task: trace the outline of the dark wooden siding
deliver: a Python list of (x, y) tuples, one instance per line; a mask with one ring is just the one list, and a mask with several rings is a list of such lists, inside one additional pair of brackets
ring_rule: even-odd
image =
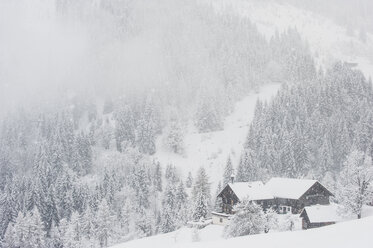
[[(218, 196), (222, 199), (221, 213), (231, 214), (234, 214), (234, 205), (236, 205), (240, 201), (228, 184)], [(274, 206), (275, 202), (273, 199), (267, 199), (263, 200), (259, 200), (253, 201), (262, 207), (264, 211)]]
[(335, 224), (335, 222), (322, 222), (312, 223), (309, 218), (306, 211), (302, 211), (301, 215), (300, 216), (302, 219), (302, 229), (305, 229), (316, 228), (325, 226)]
[(317, 205), (315, 204), (326, 205), (330, 204), (329, 197), (333, 195), (324, 187), (319, 183), (317, 181), (309, 190), (302, 195), (299, 199), (304, 206)]
[(222, 201), (222, 206), (221, 212), (228, 214), (232, 214), (233, 212), (233, 206), (239, 202), (239, 201), (238, 197), (237, 197), (229, 186), (228, 184), (218, 196), (219, 197), (221, 197)]

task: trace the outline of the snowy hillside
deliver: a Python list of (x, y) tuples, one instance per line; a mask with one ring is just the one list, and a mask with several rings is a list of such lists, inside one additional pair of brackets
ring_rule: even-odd
[(265, 248), (278, 247), (301, 248), (314, 247), (323, 248), (364, 247), (371, 242), (371, 232), (373, 229), (373, 217), (368, 217), (363, 219), (340, 223), (335, 225), (304, 231), (285, 232), (254, 235), (228, 239), (223, 239), (217, 235), (222, 232), (222, 226), (208, 226), (207, 228), (200, 230), (200, 237), (203, 242), (191, 242), (192, 233), (192, 229), (181, 229), (175, 232), (130, 242), (112, 247), (114, 248), (129, 248), (152, 247), (159, 247), (168, 248), (177, 247), (182, 248), (191, 247), (196, 248), (201, 247), (205, 248), (236, 247), (260, 247)]
[[(372, 0), (115, 0), (0, 0), (0, 248), (31, 247), (69, 248), (124, 247), (248, 247), (348, 247), (368, 243), (373, 225), (373, 215), (363, 211), (373, 203), (373, 85), (373, 22), (369, 10), (373, 9)], [(330, 225), (336, 221), (342, 224), (306, 231), (299, 230)], [(343, 222), (349, 220), (362, 217), (359, 221)], [(342, 208), (347, 215), (340, 216)]]
[[(359, 68), (368, 76), (373, 76), (373, 34), (368, 34), (365, 44), (356, 36), (348, 36), (345, 29), (323, 16), (288, 5), (276, 3), (269, 1), (251, 1), (243, 0), (237, 1), (219, 0), (210, 2), (217, 12), (221, 13), (232, 10), (242, 17), (248, 17), (258, 27), (259, 31), (269, 39), (277, 32), (282, 32), (291, 27), (296, 27), (299, 32), (308, 43), (317, 63), (326, 69), (338, 60), (357, 63)], [(269, 85), (262, 88), (258, 94), (250, 95), (236, 105), (235, 112), (226, 119), (223, 131), (200, 134), (192, 127), (188, 129), (185, 139), (185, 154), (181, 156), (167, 151), (162, 147), (161, 136), (158, 141), (157, 152), (153, 157), (164, 164), (174, 164), (185, 174), (190, 171), (194, 172), (201, 166), (206, 167), (213, 183), (217, 184), (221, 177), (228, 155), (232, 157), (233, 163), (237, 165), (242, 148), (248, 129), (249, 123), (253, 116), (255, 105), (257, 99), (269, 100), (278, 90), (279, 85)]]
[(276, 31), (281, 32), (291, 27), (296, 27), (303, 37), (308, 43), (319, 64), (325, 66), (329, 66), (337, 60), (342, 60), (348, 62), (354, 62), (359, 64), (358, 67), (367, 75), (373, 76), (373, 34), (367, 34), (367, 41), (364, 43), (360, 40), (357, 34), (353, 34), (353, 36), (347, 35), (346, 29), (336, 24), (329, 19), (315, 13), (294, 7), (290, 5), (276, 3), (272, 1), (252, 1), (242, 0), (236, 1), (222, 0), (211, 1), (218, 12), (223, 12), (227, 10), (232, 10), (241, 16), (248, 17), (256, 24), (258, 28), (268, 39), (275, 34)]
[(280, 84), (271, 84), (261, 88), (259, 92), (248, 96), (236, 104), (234, 112), (226, 118), (223, 131), (219, 131), (206, 133), (198, 133), (191, 124), (185, 137), (185, 151), (184, 155), (180, 155), (171, 153), (162, 146), (162, 136), (158, 139), (157, 152), (153, 157), (163, 164), (173, 164), (181, 170), (185, 176), (190, 171), (193, 173), (197, 171), (199, 167), (204, 166), (208, 172), (212, 183), (218, 183), (222, 176), (224, 167), (229, 155), (235, 164), (237, 164), (242, 150), (243, 144), (246, 138), (250, 122), (253, 117), (256, 103), (258, 99), (263, 100), (270, 100), (276, 93), (279, 88)]

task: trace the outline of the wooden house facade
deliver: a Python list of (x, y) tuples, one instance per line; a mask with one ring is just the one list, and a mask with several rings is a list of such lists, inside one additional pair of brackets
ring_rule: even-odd
[(263, 209), (266, 209), (274, 204), (273, 200), (273, 196), (269, 193), (265, 187), (262, 182), (256, 181), (258, 182), (247, 182), (231, 183), (226, 185), (226, 186), (220, 193), (217, 197), (221, 197), (221, 213), (230, 214), (234, 214), (234, 206), (239, 202), (246, 198), (255, 202), (263, 207)]
[(299, 214), (303, 209), (305, 207), (319, 204), (320, 205), (327, 205), (330, 203), (329, 198), (334, 195), (320, 183), (316, 180), (300, 179), (278, 178), (272, 178), (266, 185), (269, 191), (271, 191), (275, 199), (273, 207), (278, 211), (276, 212), (285, 214), (289, 212), (295, 214)]

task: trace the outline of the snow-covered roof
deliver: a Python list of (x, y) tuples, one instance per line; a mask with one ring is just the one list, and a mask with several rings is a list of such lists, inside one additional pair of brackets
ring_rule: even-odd
[(250, 200), (256, 200), (273, 199), (272, 195), (267, 189), (261, 181), (255, 181), (253, 182), (244, 182), (230, 183), (228, 184), (229, 186), (240, 200), (242, 201), (243, 199), (247, 198)]
[(269, 192), (271, 192), (273, 196), (277, 198), (298, 199), (312, 186), (317, 182), (317, 180), (303, 179), (281, 178), (272, 178), (267, 182), (265, 186)]
[(342, 219), (340, 215), (338, 213), (338, 205), (334, 204), (330, 205), (319, 205), (309, 206), (304, 208), (301, 215), (302, 215), (304, 211), (306, 212), (309, 219), (311, 223), (335, 222), (341, 221)]

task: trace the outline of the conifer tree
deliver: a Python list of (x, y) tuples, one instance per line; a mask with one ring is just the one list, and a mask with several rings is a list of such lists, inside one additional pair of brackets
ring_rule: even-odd
[(97, 215), (97, 225), (96, 234), (100, 244), (100, 247), (107, 247), (110, 241), (110, 239), (114, 234), (112, 229), (113, 225), (113, 216), (111, 213), (109, 206), (106, 201), (107, 200), (103, 199), (98, 208)]
[(123, 106), (119, 106), (114, 115), (115, 117), (116, 122), (115, 129), (115, 138), (116, 142), (117, 150), (121, 152), (125, 150), (127, 146), (131, 147), (134, 146), (135, 142), (135, 126), (133, 112), (130, 105), (126, 104)]
[(177, 114), (176, 111), (173, 111), (170, 118), (168, 122), (168, 125), (165, 130), (165, 138), (164, 142), (166, 146), (167, 147), (173, 152), (178, 154), (182, 154), (183, 153), (184, 145), (184, 135), (183, 128), (181, 124), (180, 119)]
[(79, 214), (75, 211), (71, 216), (70, 220), (67, 224), (66, 228), (62, 237), (64, 247), (75, 248), (81, 247), (82, 245), (83, 240), (82, 235), (81, 220)]
[(5, 233), (6, 230), (10, 222), (14, 222), (17, 216), (17, 209), (15, 197), (14, 195), (12, 185), (10, 183), (5, 186), (4, 193), (0, 193), (0, 206), (1, 204), (0, 211), (0, 226), (1, 228), (0, 237), (4, 237)]
[(198, 221), (201, 218), (206, 218), (207, 215), (211, 206), (210, 200), (211, 202), (210, 184), (208, 180), (209, 180), (206, 172), (204, 168), (202, 167), (198, 170), (196, 180), (193, 187), (192, 194), (193, 200), (195, 204), (194, 203), (193, 212), (193, 216), (194, 220)]
[(140, 152), (151, 155), (155, 153), (156, 149), (155, 144), (155, 140), (157, 131), (157, 127), (158, 123), (155, 114), (155, 107), (150, 97), (147, 98), (144, 104), (144, 108), (141, 114), (140, 118), (137, 123), (136, 136), (136, 143), (140, 151)]
[(27, 241), (25, 240), (26, 236), (26, 227), (27, 229), (25, 218), (22, 212), (19, 212), (17, 218), (13, 221), (15, 222), (10, 222), (6, 230), (6, 232), (4, 236), (4, 241), (7, 247), (25, 247)]
[(187, 223), (186, 222), (188, 217), (188, 208), (187, 204), (188, 196), (185, 190), (184, 185), (182, 181), (181, 180), (176, 189), (176, 193), (175, 197), (176, 207), (175, 205), (176, 216), (177, 226), (182, 226)]
[(192, 173), (190, 172), (188, 172), (188, 176), (186, 180), (186, 186), (187, 188), (191, 188), (193, 184), (193, 180)]
[(44, 230), (43, 229), (43, 225), (41, 217), (37, 208), (35, 208), (31, 213), (27, 213), (27, 214), (25, 218), (26, 228), (25, 237), (26, 247), (30, 247), (43, 248), (45, 245), (46, 234)]
[(215, 199), (214, 210), (218, 212), (221, 212), (222, 208), (222, 198), (218, 196), (222, 190), (221, 182), (219, 182), (217, 188), (215, 195)]
[(157, 191), (161, 192), (162, 190), (162, 170), (161, 166), (159, 162), (158, 161), (155, 165), (155, 173), (153, 183), (155, 187), (157, 190)]
[(81, 218), (81, 227), (83, 235), (85, 235), (88, 239), (92, 239), (95, 237), (96, 225), (97, 225), (96, 220), (95, 214), (90, 206), (87, 206)]
[(230, 183), (232, 174), (233, 174), (233, 167), (232, 162), (230, 156), (229, 156), (227, 160), (226, 165), (224, 170), (223, 181), (223, 186), (228, 185), (226, 184)]
[(165, 233), (173, 231), (176, 229), (176, 216), (177, 210), (176, 201), (176, 197), (175, 192), (176, 194), (176, 189), (174, 185), (172, 183), (168, 183), (168, 184), (165, 190), (162, 202), (162, 207), (163, 211), (162, 214), (162, 218), (161, 229), (163, 233)]

